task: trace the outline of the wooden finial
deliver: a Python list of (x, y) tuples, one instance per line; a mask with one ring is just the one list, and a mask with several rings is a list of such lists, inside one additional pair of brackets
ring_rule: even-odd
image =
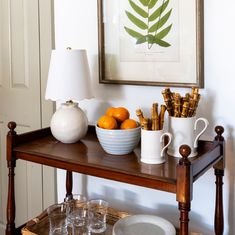
[(14, 130), (16, 127), (16, 123), (12, 121), (8, 123), (8, 127), (11, 131), (15, 131)]
[(224, 137), (222, 135), (224, 132), (224, 128), (221, 126), (216, 126), (215, 129), (215, 131), (217, 135), (215, 138), (216, 141), (224, 141)]
[(8, 127), (10, 130), (8, 133), (8, 135), (12, 135), (16, 133), (15, 131), (14, 131), (16, 127), (16, 123), (12, 121), (8, 123)]
[(191, 148), (187, 145), (181, 145), (179, 149), (179, 151), (182, 157), (179, 162), (180, 165), (186, 165), (191, 164), (189, 160), (188, 161), (188, 157), (191, 153)]
[(8, 123), (8, 128), (10, 129), (8, 133), (8, 136), (11, 136), (16, 135), (15, 129), (17, 125), (16, 124), (16, 123), (12, 121)]

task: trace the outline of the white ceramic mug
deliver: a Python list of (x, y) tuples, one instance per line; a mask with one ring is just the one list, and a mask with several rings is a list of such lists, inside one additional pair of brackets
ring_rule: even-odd
[[(193, 157), (197, 155), (198, 140), (200, 136), (204, 133), (207, 128), (209, 124), (208, 120), (204, 118), (200, 118), (196, 119), (196, 117), (178, 118), (180, 117), (169, 117), (168, 130), (171, 134), (172, 132), (173, 139), (171, 143), (168, 148), (167, 153), (172, 156), (177, 157), (182, 157), (179, 152), (179, 150), (180, 146), (184, 144), (188, 145), (191, 149), (191, 153), (188, 157)], [(200, 120), (204, 123), (204, 127), (200, 133), (196, 135), (196, 133), (197, 125)]]
[[(163, 130), (155, 130), (157, 131), (151, 130), (145, 130), (141, 129), (141, 162), (143, 162), (149, 164), (160, 164), (165, 162), (164, 152), (171, 142), (172, 138), (171, 134), (167, 132), (163, 134)], [(169, 141), (167, 145), (165, 147), (164, 144), (164, 136), (168, 136), (169, 137)]]

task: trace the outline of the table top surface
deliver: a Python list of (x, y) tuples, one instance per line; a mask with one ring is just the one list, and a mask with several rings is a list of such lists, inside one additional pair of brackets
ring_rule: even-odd
[[(23, 143), (14, 147), (13, 151), (15, 154), (16, 158), (22, 159), (51, 166), (68, 170), (87, 174), (104, 178), (121, 181), (129, 183), (133, 183), (132, 180), (135, 180), (135, 184), (146, 185), (155, 189), (155, 185), (148, 185), (148, 182), (158, 181), (174, 185), (176, 184), (176, 170), (179, 158), (166, 155), (166, 162), (162, 164), (145, 164), (140, 161), (140, 147), (138, 146), (132, 153), (124, 155), (115, 155), (107, 154), (102, 148), (97, 139), (94, 129), (90, 128), (86, 136), (79, 142), (72, 144), (64, 144), (55, 139), (51, 134), (35, 140)], [(195, 178), (198, 174), (202, 172), (212, 163), (220, 158), (220, 150), (219, 145), (212, 141), (199, 141), (198, 152), (198, 156), (189, 159), (194, 169), (192, 174)], [(136, 180), (144, 181), (141, 183), (136, 182)], [(169, 191), (175, 191), (175, 189), (169, 189)]]

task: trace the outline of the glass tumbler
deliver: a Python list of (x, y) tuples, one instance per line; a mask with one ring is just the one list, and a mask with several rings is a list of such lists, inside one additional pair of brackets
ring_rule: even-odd
[(91, 233), (101, 233), (105, 231), (106, 229), (106, 218), (108, 207), (108, 202), (105, 201), (101, 199), (96, 199), (98, 200), (92, 200), (88, 201), (87, 205), (88, 213), (88, 232)]
[(67, 207), (65, 203), (59, 203), (61, 204), (56, 204), (49, 207), (47, 210), (48, 215), (49, 219), (49, 235), (66, 235), (68, 234), (67, 225), (67, 217), (66, 219), (67, 213)]
[(71, 229), (72, 227), (72, 234), (75, 235), (84, 235), (88, 234), (85, 232), (87, 231), (86, 227), (86, 217), (87, 213), (86, 204), (87, 201), (85, 196), (78, 194), (74, 194), (73, 197), (68, 200), (65, 199), (67, 206), (67, 217), (68, 225)]

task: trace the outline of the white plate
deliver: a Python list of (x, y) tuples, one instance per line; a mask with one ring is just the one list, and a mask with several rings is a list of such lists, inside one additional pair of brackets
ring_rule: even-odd
[(134, 216), (129, 216), (119, 220), (114, 224), (112, 235), (165, 235), (175, 235), (176, 231), (174, 227), (170, 222), (163, 218), (157, 216), (149, 215), (132, 215)]

